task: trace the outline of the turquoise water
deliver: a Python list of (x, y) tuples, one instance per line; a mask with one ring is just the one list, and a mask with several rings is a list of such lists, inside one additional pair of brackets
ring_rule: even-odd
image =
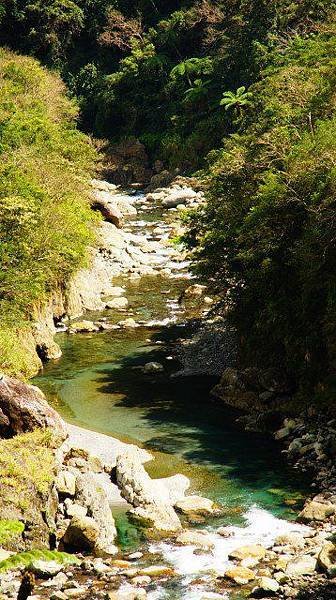
[[(133, 330), (116, 330), (93, 334), (58, 334), (57, 340), (62, 347), (63, 357), (46, 365), (43, 372), (35, 381), (45, 392), (50, 402), (69, 422), (144, 446), (155, 453), (155, 460), (146, 467), (153, 477), (170, 475), (180, 471), (191, 478), (192, 490), (217, 500), (227, 508), (225, 522), (237, 522), (239, 515), (254, 504), (269, 510), (274, 514), (290, 518), (296, 515), (291, 505), (299, 507), (305, 488), (304, 483), (286, 465), (275, 443), (265, 435), (243, 432), (234, 423), (236, 415), (213, 398), (209, 392), (215, 381), (205, 377), (171, 378), (171, 374), (179, 368), (174, 360), (169, 360), (169, 343), (171, 339), (185, 335), (183, 323), (165, 327), (149, 328), (143, 327)], [(167, 301), (175, 299), (187, 282), (179, 280), (168, 280), (158, 277), (147, 277), (140, 282), (128, 283), (126, 292), (135, 319), (161, 319), (167, 315)], [(163, 363), (164, 373), (146, 375), (139, 367), (152, 360)], [(120, 314), (115, 316), (115, 320), (122, 318)], [(90, 319), (98, 316), (87, 314)]]

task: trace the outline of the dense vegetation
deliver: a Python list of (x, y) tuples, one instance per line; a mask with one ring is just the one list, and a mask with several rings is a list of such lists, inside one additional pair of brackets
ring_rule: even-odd
[[(287, 42), (281, 54), (277, 51), (258, 82), (249, 87), (248, 103), (232, 109), (236, 132), (226, 139), (221, 150), (212, 152), (209, 157), (209, 201), (205, 212), (191, 217), (190, 241), (197, 245), (198, 269), (206, 278), (210, 278), (222, 297), (224, 304), (233, 306), (231, 312), (240, 334), (243, 363), (265, 367), (276, 367), (287, 373), (294, 389), (300, 388), (305, 392), (315, 390), (315, 396), (320, 400), (335, 393), (334, 373), (336, 354), (336, 247), (335, 243), (336, 139), (336, 25), (332, 23), (324, 25), (312, 35), (305, 37), (296, 36)], [(305, 395), (310, 403), (313, 397)]]
[(25, 350), (16, 337), (28, 322), (36, 301), (46, 298), (49, 291), (65, 282), (73, 271), (83, 262), (86, 246), (93, 236), (88, 225), (92, 219), (88, 204), (88, 176), (93, 165), (94, 152), (87, 138), (75, 129), (76, 105), (65, 97), (63, 85), (58, 77), (46, 72), (34, 59), (16, 56), (5, 50), (0, 50), (0, 236), (1, 240), (0, 253), (0, 361), (2, 369), (12, 372), (29, 372)]
[[(5, 44), (36, 56), (49, 66), (59, 69), (71, 92), (80, 101), (82, 129), (113, 141), (133, 135), (143, 141), (152, 160), (159, 159), (168, 167), (178, 167), (190, 173), (200, 168), (209, 188), (209, 201), (206, 210), (190, 216), (188, 242), (196, 251), (196, 267), (204, 278), (211, 281), (231, 315), (240, 333), (242, 363), (269, 367), (277, 366), (286, 372), (295, 389), (314, 389), (317, 397), (331, 394), (336, 356), (335, 305), (335, 159), (336, 2), (332, 0), (177, 0), (39, 0), (0, 0), (0, 34)], [(42, 285), (54, 278), (48, 273)], [(66, 259), (64, 277), (70, 264)], [(77, 253), (70, 266), (77, 264)]]

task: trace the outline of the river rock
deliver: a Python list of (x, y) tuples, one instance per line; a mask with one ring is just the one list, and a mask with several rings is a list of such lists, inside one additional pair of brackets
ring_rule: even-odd
[(290, 532), (290, 533), (283, 534), (279, 536), (275, 539), (274, 545), (277, 546), (288, 546), (297, 549), (304, 548), (305, 544), (305, 538), (299, 533), (294, 532)]
[(229, 553), (229, 558), (233, 559), (242, 560), (248, 558), (254, 558), (259, 560), (263, 560), (266, 556), (266, 552), (265, 548), (260, 545), (247, 545), (235, 549)]
[(120, 327), (128, 329), (133, 329), (139, 327), (139, 324), (132, 318), (127, 318), (127, 319), (120, 321), (118, 324)]
[(106, 308), (111, 309), (122, 309), (127, 307), (128, 306), (128, 302), (127, 298), (123, 297), (117, 297), (112, 300), (108, 301), (106, 304)]
[(114, 544), (117, 533), (114, 520), (105, 490), (97, 484), (94, 474), (89, 472), (79, 475), (76, 480), (76, 502), (86, 507), (89, 513), (94, 520), (98, 528), (99, 533), (94, 545), (94, 549), (96, 553), (116, 554), (118, 550)]
[(213, 501), (203, 497), (195, 495), (191, 495), (193, 496), (188, 496), (179, 501), (175, 504), (175, 508), (180, 512), (190, 517), (194, 515), (199, 515), (207, 517), (213, 515), (216, 511), (215, 505)]
[(88, 549), (92, 550), (96, 544), (100, 534), (100, 530), (98, 525), (93, 518), (86, 516), (82, 517), (76, 516), (72, 518), (72, 519), (65, 533), (63, 540), (66, 545), (75, 548), (82, 550), (84, 549)]
[(203, 549), (210, 550), (214, 548), (214, 543), (211, 537), (206, 532), (199, 530), (185, 530), (176, 538), (176, 542), (181, 545), (194, 545)]
[(336, 576), (336, 545), (331, 542), (326, 542), (322, 548), (318, 556), (318, 565), (322, 570), (327, 572), (329, 576), (334, 577)]
[(30, 568), (38, 577), (45, 578), (50, 578), (56, 575), (62, 570), (63, 566), (59, 562), (53, 561), (36, 560), (31, 563)]
[(172, 507), (168, 502), (163, 500), (158, 493), (158, 488), (145, 470), (141, 462), (139, 453), (132, 448), (128, 448), (116, 458), (116, 478), (122, 497), (134, 507), (130, 512), (136, 517), (149, 526), (162, 533), (170, 533), (175, 532), (181, 529), (181, 524), (177, 515)]
[(334, 515), (336, 510), (336, 506), (329, 501), (323, 502), (312, 500), (306, 504), (301, 512), (298, 517), (299, 520), (304, 522), (319, 521), (326, 521), (330, 516)]
[(27, 384), (14, 378), (4, 375), (0, 375), (0, 437), (11, 437), (17, 434), (32, 431), (37, 428), (49, 428), (62, 439), (66, 439), (67, 433), (65, 423), (54, 409), (50, 407), (44, 395), (40, 389), (35, 386)]
[(179, 189), (175, 189), (171, 188), (173, 189), (168, 189), (169, 193), (162, 201), (162, 206), (166, 208), (175, 208), (179, 205), (184, 205), (193, 199), (197, 197), (197, 193), (190, 188)]
[(162, 364), (157, 362), (149, 362), (145, 364), (143, 369), (145, 373), (151, 373), (160, 372), (164, 371), (164, 368)]
[(99, 327), (92, 322), (93, 321), (85, 320), (84, 320), (72, 323), (71, 324), (70, 330), (75, 333), (88, 333), (95, 332), (99, 331)]
[(275, 595), (278, 591), (280, 587), (279, 583), (276, 580), (269, 577), (264, 576), (257, 579), (257, 586), (253, 590), (251, 596), (256, 598), (260, 598), (267, 597)]
[(253, 571), (247, 568), (242, 567), (238, 566), (232, 566), (225, 571), (225, 577), (231, 580), (240, 585), (244, 585), (251, 581), (255, 580), (255, 575)]
[(139, 572), (139, 575), (144, 576), (151, 577), (149, 578), (159, 577), (163, 577), (170, 576), (174, 575), (174, 570), (170, 567), (163, 565), (153, 565), (151, 566), (146, 567), (142, 568)]
[(302, 576), (303, 575), (309, 575), (315, 572), (317, 564), (317, 560), (313, 556), (307, 555), (303, 555), (295, 558), (289, 561), (285, 570), (286, 575), (294, 579)]
[(144, 589), (128, 588), (123, 590), (108, 592), (106, 598), (109, 600), (146, 600), (147, 594)]

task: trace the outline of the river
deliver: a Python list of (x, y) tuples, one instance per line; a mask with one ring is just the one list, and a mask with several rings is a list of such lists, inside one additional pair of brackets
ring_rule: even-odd
[[(34, 382), (45, 392), (49, 401), (68, 422), (145, 447), (154, 454), (154, 460), (145, 466), (152, 477), (162, 477), (181, 472), (191, 479), (191, 491), (216, 500), (225, 507), (224, 516), (206, 525), (210, 530), (223, 524), (239, 527), (242, 539), (256, 540), (274, 533), (287, 525), (284, 519), (293, 520), (304, 496), (305, 484), (287, 466), (277, 445), (267, 435), (241, 431), (235, 423), (236, 414), (216, 401), (210, 393), (216, 380), (208, 377), (171, 377), (180, 367), (169, 354), (171, 340), (186, 335), (186, 312), (177, 301), (181, 291), (190, 283), (183, 268), (172, 277), (156, 275), (133, 279), (126, 275), (115, 280), (115, 285), (124, 285), (130, 308), (125, 312), (143, 325), (135, 329), (118, 329), (90, 334), (75, 334), (61, 333), (56, 336), (64, 354), (59, 360), (48, 363)], [(184, 549), (172, 551), (170, 546), (161, 544), (160, 549), (186, 575), (202, 571), (206, 558), (193, 556)], [(126, 549), (136, 549), (142, 542), (140, 534), (128, 520), (123, 509), (114, 507), (121, 545)], [(132, 231), (148, 232), (147, 226), (163, 216), (156, 212), (142, 211), (128, 224)], [(113, 323), (125, 317), (125, 313), (107, 311), (99, 314), (88, 314), (84, 317), (91, 320), (104, 318)], [(164, 368), (162, 372), (146, 374), (141, 367), (150, 361), (160, 362)], [(158, 594), (152, 598), (181, 598), (183, 593), (166, 590), (163, 595)], [(218, 548), (218, 557), (229, 542), (223, 539), (223, 547)], [(165, 325), (155, 324), (166, 318)]]

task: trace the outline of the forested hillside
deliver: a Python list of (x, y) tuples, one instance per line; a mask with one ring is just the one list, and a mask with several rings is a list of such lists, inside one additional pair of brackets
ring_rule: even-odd
[(59, 78), (44, 70), (34, 59), (17, 56), (6, 50), (0, 50), (0, 235), (1, 239), (0, 254), (1, 269), (0, 284), (0, 360), (3, 370), (13, 373), (31, 373), (31, 366), (24, 345), (24, 330), (29, 331), (29, 322), (34, 305), (46, 299), (49, 292), (57, 286), (61, 286), (83, 262), (87, 245), (92, 239), (90, 228), (92, 217), (88, 202), (88, 176), (93, 166), (95, 153), (87, 137), (75, 129), (77, 110), (75, 103), (65, 97), (64, 86)]
[(0, 34), (4, 44), (23, 53), (34, 55), (50, 67), (58, 70), (80, 106), (80, 125), (84, 131), (113, 142), (133, 136), (142, 141), (152, 162), (160, 159), (166, 168), (178, 168), (188, 175), (199, 171), (209, 190), (207, 208), (189, 216), (188, 244), (196, 249), (195, 267), (204, 279), (212, 284), (221, 297), (224, 310), (228, 308), (240, 335), (242, 363), (268, 367), (277, 366), (288, 374), (294, 389), (307, 389), (320, 399), (332, 395), (336, 348), (335, 331), (335, 153), (336, 3), (332, 0), (231, 0), (225, 1), (191, 0), (183, 2), (155, 0), (38, 0), (1, 0), (0, 5)]

